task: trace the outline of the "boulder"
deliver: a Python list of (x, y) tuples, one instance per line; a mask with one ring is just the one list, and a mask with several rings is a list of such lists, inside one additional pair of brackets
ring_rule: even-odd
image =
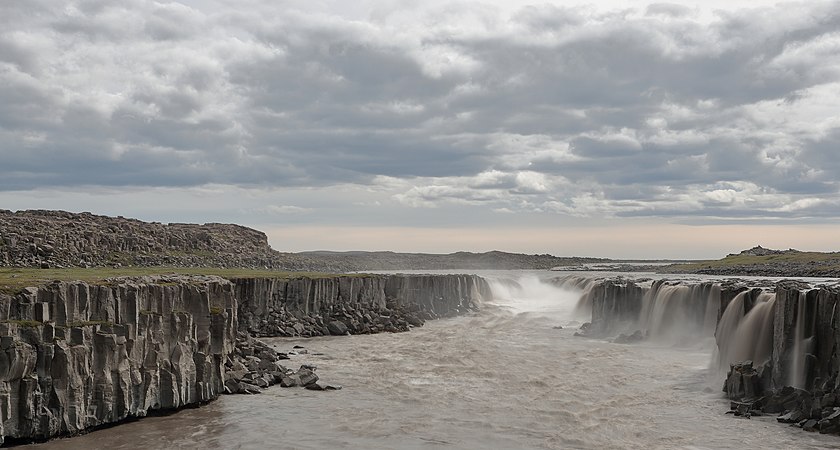
[(335, 320), (329, 322), (327, 326), (329, 331), (331, 335), (345, 335), (348, 333), (348, 329), (344, 322), (339, 321)]

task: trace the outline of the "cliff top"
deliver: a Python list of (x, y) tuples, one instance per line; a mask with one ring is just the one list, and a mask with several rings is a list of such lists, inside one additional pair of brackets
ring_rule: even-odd
[(95, 284), (106, 283), (117, 278), (130, 278), (153, 277), (161, 280), (167, 276), (214, 276), (227, 279), (244, 278), (328, 278), (338, 276), (368, 276), (364, 274), (345, 274), (310, 272), (291, 272), (271, 270), (203, 268), (147, 267), (123, 267), (119, 268), (102, 267), (96, 268), (35, 269), (31, 268), (0, 268), (0, 293), (13, 294), (27, 287), (35, 287), (48, 284), (54, 281), (81, 281)]
[(743, 251), (738, 254), (730, 254), (723, 259), (704, 261), (688, 264), (676, 264), (664, 267), (659, 270), (664, 273), (692, 273), (716, 275), (739, 276), (812, 277), (840, 278), (840, 252), (807, 252), (795, 250), (776, 250), (766, 249), (759, 246)]

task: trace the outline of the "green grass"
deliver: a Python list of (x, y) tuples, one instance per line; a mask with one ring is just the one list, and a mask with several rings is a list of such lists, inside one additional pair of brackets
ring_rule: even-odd
[(715, 269), (742, 266), (753, 266), (782, 263), (797, 263), (799, 264), (812, 262), (819, 263), (822, 269), (828, 269), (837, 268), (840, 263), (840, 253), (800, 252), (788, 253), (762, 256), (748, 255), (731, 255), (719, 260), (715, 260), (703, 261), (694, 263), (669, 266), (681, 272), (710, 268)]
[(42, 325), (42, 323), (34, 320), (6, 320), (1, 322), (5, 323), (16, 324), (23, 327), (31, 327), (29, 328), (36, 327)]
[[(341, 276), (365, 276), (365, 274), (340, 274), (309, 272), (295, 272), (268, 270), (241, 269), (201, 268), (147, 267), (124, 267), (118, 268), (99, 267), (95, 268), (39, 269), (29, 268), (0, 268), (0, 294), (14, 294), (27, 287), (37, 287), (56, 280), (61, 281), (81, 281), (96, 284), (105, 284), (107, 279), (124, 276), (173, 275), (213, 275), (228, 279), (241, 278), (329, 278)], [(165, 285), (175, 283), (161, 282)]]
[(88, 326), (101, 325), (114, 325), (114, 322), (106, 321), (78, 321), (74, 322), (69, 322), (64, 325), (65, 328), (84, 327)]

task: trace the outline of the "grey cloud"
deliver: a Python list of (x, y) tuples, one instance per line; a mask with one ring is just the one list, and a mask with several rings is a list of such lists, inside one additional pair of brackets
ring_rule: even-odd
[[(445, 11), (417, 9), (411, 26), (397, 23), (387, 13), (365, 22), (256, 1), (239, 9), (195, 0), (185, 4), (136, 1), (118, 3), (85, 0), (60, 9), (46, 2), (0, 4), (0, 92), (0, 189), (31, 189), (42, 186), (198, 186), (208, 183), (254, 186), (328, 186), (346, 183), (374, 186), (385, 176), (401, 181), (392, 194), (419, 207), (461, 202), (488, 204), (497, 209), (628, 216), (750, 216), (764, 212), (777, 218), (818, 214), (808, 207), (783, 209), (797, 200), (838, 199), (838, 130), (774, 129), (778, 120), (754, 105), (773, 100), (807, 108), (813, 88), (840, 82), (840, 62), (833, 39), (840, 24), (838, 1), (799, 3), (719, 14), (711, 23), (701, 23), (689, 8), (663, 3), (605, 13), (583, 8), (527, 7), (509, 15), (454, 4)], [(695, 196), (700, 191), (714, 191), (721, 182), (754, 185), (764, 202), (758, 207)], [(791, 149), (769, 159), (762, 154), (775, 148)], [(479, 25), (459, 25), (469, 15)], [(528, 147), (536, 135), (544, 148)]]

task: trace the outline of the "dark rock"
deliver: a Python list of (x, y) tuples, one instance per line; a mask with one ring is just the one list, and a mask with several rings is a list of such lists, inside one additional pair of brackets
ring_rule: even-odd
[(348, 333), (348, 329), (344, 322), (338, 321), (331, 321), (327, 324), (330, 334), (335, 335), (345, 335)]
[(316, 390), (320, 391), (327, 390), (338, 390), (342, 389), (342, 386), (333, 384), (326, 383), (319, 380), (308, 385), (304, 388), (311, 390)]
[(620, 334), (617, 338), (612, 341), (615, 343), (619, 343), (623, 344), (630, 343), (634, 343), (642, 341), (645, 337), (641, 330), (637, 330), (631, 335)]

